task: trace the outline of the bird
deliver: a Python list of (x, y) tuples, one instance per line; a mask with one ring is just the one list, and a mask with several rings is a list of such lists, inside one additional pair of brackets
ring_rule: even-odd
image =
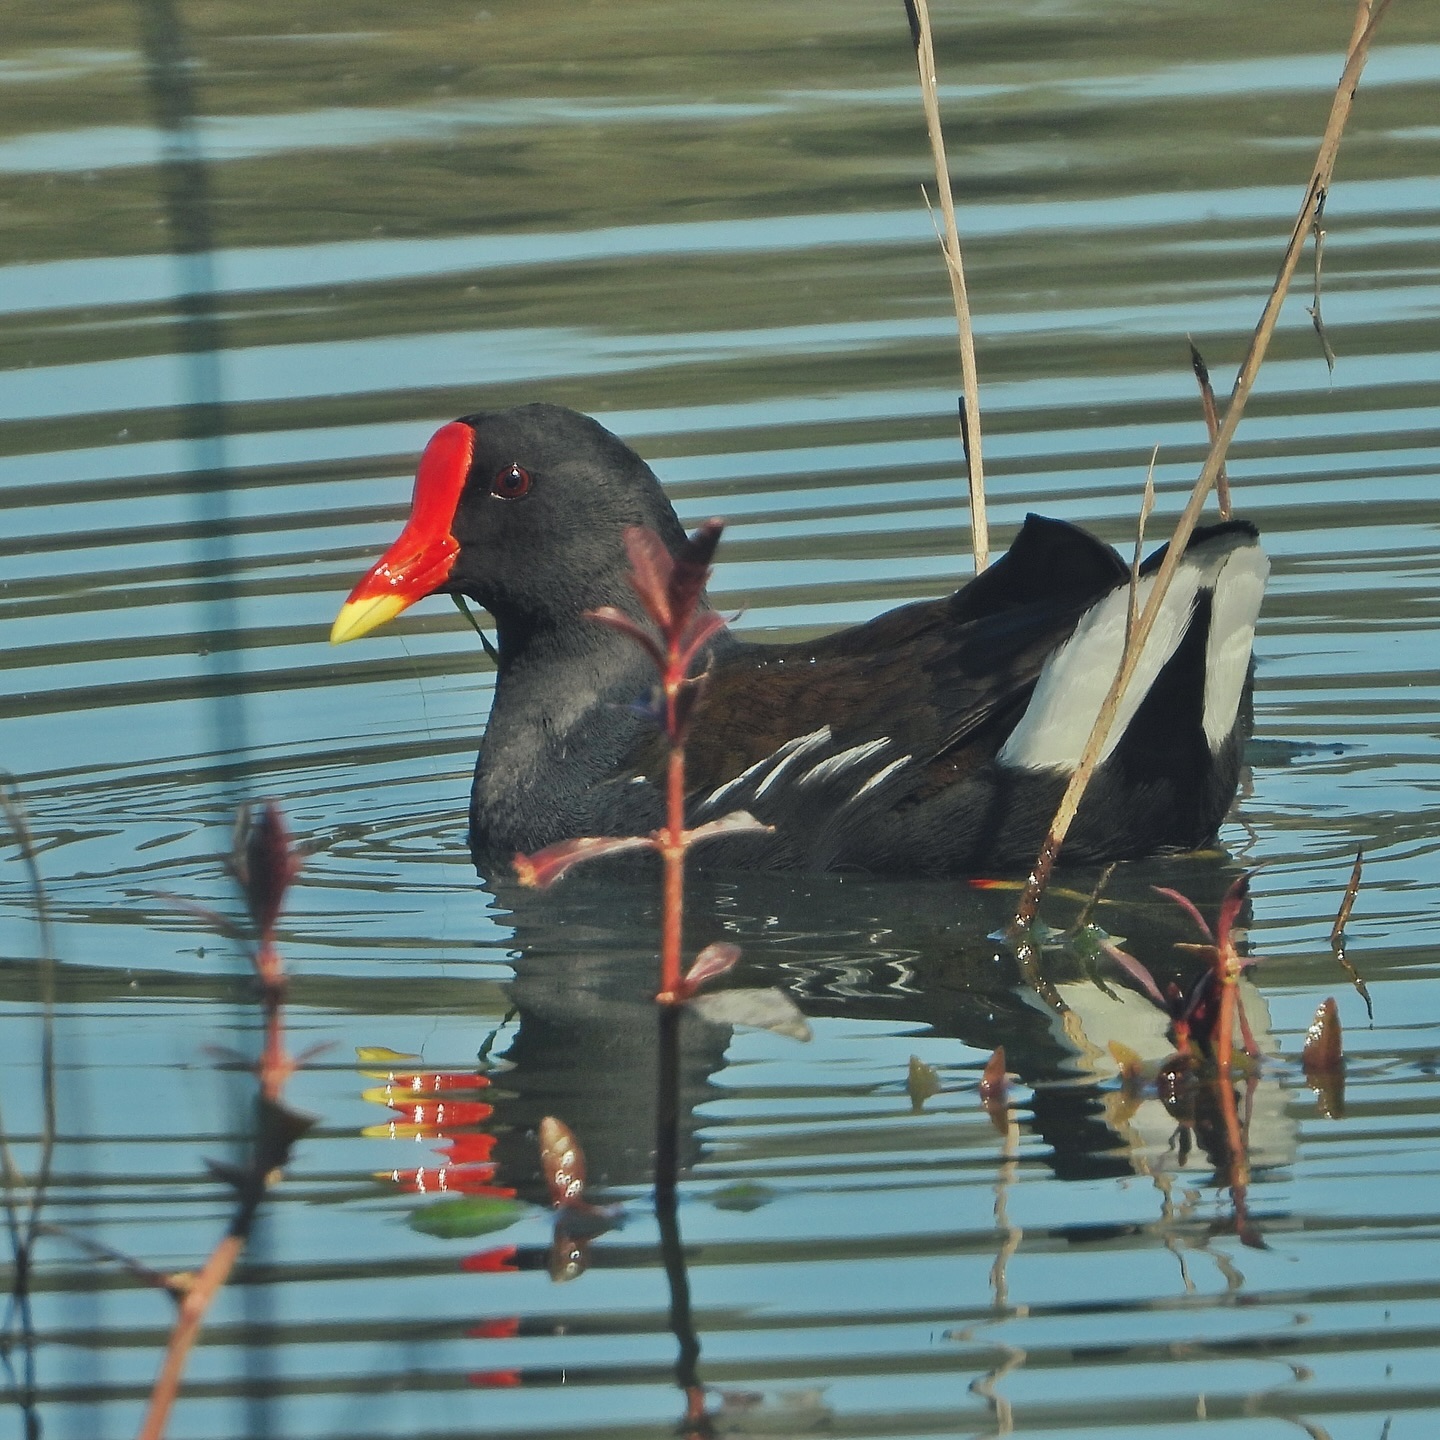
[[(936, 876), (999, 874), (1032, 863), (1118, 667), (1134, 602), (1144, 606), (1165, 548), (1132, 571), (1112, 547), (1067, 521), (1029, 514), (1004, 555), (948, 596), (911, 603), (815, 639), (780, 644), (719, 629), (701, 659), (708, 678), (686, 742), (686, 825), (745, 810), (772, 829), (696, 846), (691, 859), (707, 866)], [(596, 420), (558, 405), (540, 402), (466, 415), (439, 428), (420, 457), (410, 515), (399, 537), (353, 589), (333, 624), (333, 644), (364, 636), (429, 594), (468, 597), (490, 613), (496, 633), (497, 680), (470, 791), (469, 847), (481, 875), (494, 874), (520, 855), (578, 836), (645, 836), (663, 823), (666, 745), (653, 720), (654, 662), (627, 636), (588, 617), (605, 606), (646, 624), (628, 569), (626, 529), (647, 527), (674, 556), (687, 544), (685, 532), (650, 465)], [(1269, 566), (1253, 524), (1235, 518), (1193, 530), (1061, 855), (1064, 862), (1085, 865), (1209, 847), (1235, 796), (1252, 719), (1253, 638)]]

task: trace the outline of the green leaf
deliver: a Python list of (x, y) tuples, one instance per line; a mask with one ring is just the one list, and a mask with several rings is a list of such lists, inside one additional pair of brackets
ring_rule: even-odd
[(463, 1196), (436, 1202), (414, 1212), (410, 1219), (411, 1228), (444, 1239), (472, 1238), (506, 1228), (524, 1215), (529, 1207), (514, 1199), (482, 1196), (470, 1197)]
[(747, 1212), (755, 1210), (772, 1201), (777, 1193), (769, 1187), (755, 1182), (737, 1181), (711, 1193), (708, 1198), (714, 1207), (721, 1210)]

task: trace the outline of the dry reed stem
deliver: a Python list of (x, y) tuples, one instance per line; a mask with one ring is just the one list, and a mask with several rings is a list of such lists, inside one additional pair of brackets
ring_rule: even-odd
[(1159, 448), (1158, 443), (1153, 450), (1147, 471), (1130, 571), (1128, 604), (1124, 648), (1128, 648), (1138, 617), (1138, 591), (1146, 525), (1153, 509), (1155, 497), (1154, 474)]
[(922, 100), (944, 224), (942, 242), (957, 320), (962, 379), (962, 436), (967, 462), (973, 553), (976, 572), (984, 571), (989, 561), (988, 522), (986, 512), (978, 380), (972, 322), (938, 102), (932, 35), (926, 0), (905, 0), (915, 45)]
[(1024, 891), (1011, 927), (1011, 937), (1021, 935), (1033, 921), (1053, 867), (1108, 737), (1121, 698), (1132, 678), (1138, 661), (1241, 418), (1265, 355), (1318, 206), (1328, 193), (1337, 153), (1373, 36), (1391, 0), (1360, 0), (1354, 39), (1339, 82), (1311, 176), (1278, 273), (1236, 379), (1226, 412), (1186, 507), (1178, 521), (1148, 601), (1137, 622), (1119, 668), (1062, 798)]

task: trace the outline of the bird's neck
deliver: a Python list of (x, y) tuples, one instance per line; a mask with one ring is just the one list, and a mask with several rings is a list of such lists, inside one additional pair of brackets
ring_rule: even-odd
[(648, 659), (631, 640), (579, 616), (562, 623), (527, 623), (510, 616), (497, 616), (499, 664), (494, 700), (476, 768), (471, 805), (471, 848), (507, 855), (593, 831), (591, 791), (615, 769), (646, 723), (635, 707), (656, 681)]

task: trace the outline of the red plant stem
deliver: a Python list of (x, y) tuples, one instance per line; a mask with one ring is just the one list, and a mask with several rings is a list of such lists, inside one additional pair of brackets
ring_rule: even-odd
[(667, 816), (661, 847), (663, 870), (663, 906), (660, 993), (662, 997), (675, 997), (680, 989), (684, 887), (684, 820), (685, 770), (683, 741), (672, 741), (667, 768)]
[[(263, 1117), (258, 1126), (248, 1170), (237, 1182), (238, 1202), (228, 1229), (197, 1274), (172, 1279), (170, 1287), (179, 1297), (178, 1313), (168, 1341), (161, 1369), (152, 1389), (137, 1440), (162, 1440), (180, 1389), (185, 1367), (213, 1300), (227, 1282), (249, 1239), (261, 1202), (288, 1154), (288, 1142), (276, 1149), (273, 1137), (267, 1145)], [(287, 983), (283, 959), (273, 937), (274, 914), (264, 921), (252, 959), (264, 1024), (263, 1048), (255, 1069), (262, 1101), (280, 1108), (286, 1083), (296, 1066), (286, 1051), (284, 1013)], [(283, 874), (278, 883), (282, 897), (294, 869)], [(288, 853), (280, 858), (282, 866), (290, 865)]]
[(190, 1282), (180, 1303), (179, 1315), (171, 1334), (161, 1372), (152, 1390), (148, 1409), (138, 1434), (138, 1440), (159, 1440), (164, 1434), (170, 1412), (178, 1395), (182, 1375), (188, 1355), (198, 1335), (208, 1307), (229, 1276), (244, 1247), (245, 1237), (232, 1231), (216, 1247), (201, 1270)]
[(666, 782), (666, 820), (660, 847), (663, 869), (661, 966), (659, 999), (664, 1003), (676, 1003), (680, 991), (683, 926), (685, 831), (685, 777), (684, 734), (678, 710), (679, 696), (687, 681), (685, 660), (682, 653), (680, 627), (666, 629), (666, 664), (663, 680), (665, 700), (665, 730), (669, 746)]
[(1222, 950), (1220, 962), (1220, 1003), (1216, 1030), (1215, 1053), (1215, 1062), (1222, 1080), (1228, 1085), (1232, 1054), (1233, 1033), (1235, 1021), (1236, 982)]
[(285, 1082), (293, 1068), (285, 1051), (283, 1009), (285, 982), (283, 964), (272, 940), (268, 936), (261, 939), (254, 962), (261, 989), (261, 1006), (265, 1023), (265, 1035), (261, 1057), (257, 1068), (262, 1093), (267, 1100), (279, 1103)]
[(1230, 1156), (1228, 1182), (1235, 1214), (1237, 1230), (1243, 1235), (1249, 1227), (1247, 1204), (1249, 1173), (1247, 1141), (1239, 1119), (1234, 1088), (1227, 1069), (1221, 1068), (1215, 1078), (1216, 1093), (1225, 1128)]
[(1232, 1060), (1234, 1034), (1238, 1016), (1243, 1033), (1246, 1051), (1253, 1058), (1256, 1048), (1241, 1006), (1238, 986), (1243, 967), (1228, 931), (1219, 937), (1219, 944), (1216, 951), (1216, 974), (1220, 987), (1220, 1002), (1214, 1049), (1215, 1063), (1222, 1077), (1228, 1079)]

